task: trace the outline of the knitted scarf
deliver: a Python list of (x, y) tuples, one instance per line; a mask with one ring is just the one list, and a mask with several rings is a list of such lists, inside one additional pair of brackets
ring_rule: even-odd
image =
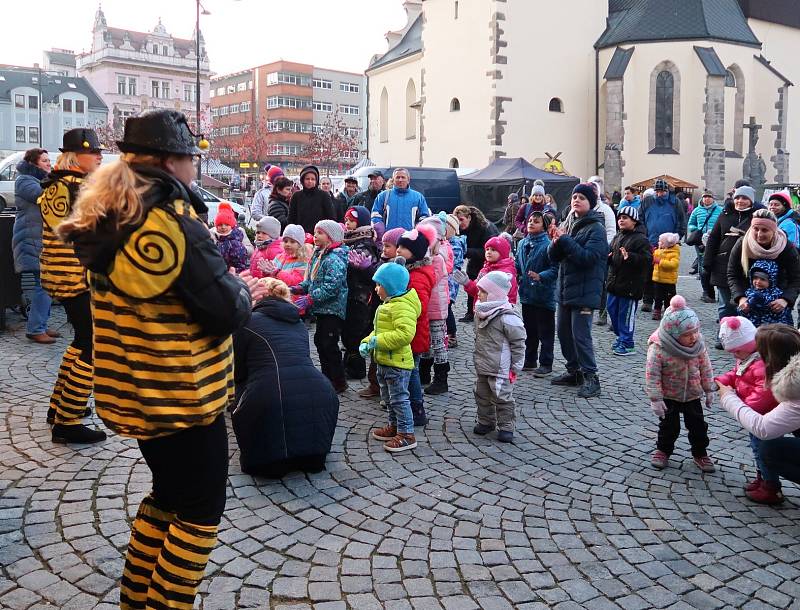
[(343, 241), (347, 246), (363, 239), (374, 239), (373, 233), (373, 229), (371, 225), (365, 225), (352, 230), (345, 231), (344, 239)]
[(697, 341), (691, 348), (680, 344), (675, 338), (663, 329), (659, 328), (658, 335), (662, 349), (663, 349), (671, 356), (687, 360), (690, 360), (696, 357), (705, 350), (704, 339), (700, 336)]
[(513, 307), (507, 299), (497, 301), (475, 302), (475, 314), (478, 319), (482, 321), (485, 320), (491, 316), (496, 312), (500, 310), (509, 310)]
[(769, 248), (765, 248), (759, 244), (756, 240), (752, 230), (748, 230), (745, 234), (742, 242), (741, 263), (746, 276), (749, 272), (749, 261), (762, 259), (775, 260), (783, 251), (787, 244), (787, 236), (782, 230), (776, 230), (771, 244)]

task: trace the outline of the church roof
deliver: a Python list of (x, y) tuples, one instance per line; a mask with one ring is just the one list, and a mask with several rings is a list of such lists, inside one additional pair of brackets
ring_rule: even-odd
[(398, 60), (414, 54), (422, 50), (422, 14), (420, 14), (406, 32), (397, 44), (392, 47), (384, 54), (373, 61), (370, 65), (368, 69), (372, 69), (386, 65)]
[(655, 42), (673, 40), (714, 40), (759, 47), (760, 43), (749, 26), (737, 0), (610, 0), (609, 9), (614, 9), (609, 16), (606, 30), (595, 44), (596, 48), (605, 48), (627, 43), (640, 42)]

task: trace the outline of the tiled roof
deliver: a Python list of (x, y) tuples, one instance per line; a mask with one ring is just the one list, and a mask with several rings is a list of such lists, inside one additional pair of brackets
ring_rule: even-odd
[[(60, 94), (73, 92), (85, 95), (88, 100), (88, 106), (92, 108), (107, 109), (106, 105), (85, 78), (56, 75), (42, 72), (42, 93), (44, 102), (49, 102), (57, 99)], [(11, 100), (11, 90), (25, 86), (37, 89), (37, 84), (33, 79), (38, 78), (40, 73), (36, 70), (27, 69), (1, 69), (0, 74), (3, 78), (0, 82), (0, 100)]]
[(372, 69), (383, 66), (421, 51), (422, 49), (422, 15), (420, 14), (398, 43), (381, 56), (371, 63), (368, 69)]
[(55, 51), (45, 51), (51, 63), (62, 66), (67, 66), (76, 67), (76, 59), (74, 53), (66, 53)]
[(715, 40), (760, 47), (760, 42), (750, 28), (737, 0), (611, 0), (611, 4), (618, 8), (627, 5), (609, 16), (608, 26), (596, 44), (596, 48), (605, 48), (631, 42), (654, 42), (672, 40)]
[(604, 80), (609, 80), (622, 79), (635, 49), (635, 47), (631, 47), (627, 49), (622, 49), (621, 47), (617, 47), (604, 75)]
[(694, 46), (695, 51), (709, 76), (717, 76), (726, 77), (727, 71), (713, 47), (703, 48), (705, 47)]
[[(122, 29), (120, 28), (106, 27), (107, 35), (114, 46), (118, 48), (121, 47), (127, 34), (130, 44), (138, 51), (146, 48), (147, 40), (152, 34), (145, 32), (139, 32)], [(190, 39), (181, 39), (172, 37), (172, 39), (176, 52), (183, 57), (195, 50), (195, 41)]]

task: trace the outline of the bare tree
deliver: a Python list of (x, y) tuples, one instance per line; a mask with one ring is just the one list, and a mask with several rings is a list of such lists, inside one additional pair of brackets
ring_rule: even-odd
[(329, 113), (324, 124), (312, 136), (303, 153), (304, 162), (318, 166), (323, 173), (341, 172), (345, 166), (352, 165), (354, 152), (357, 158), (360, 145), (360, 140), (357, 136), (351, 135), (351, 128), (345, 123), (338, 106), (333, 112)]

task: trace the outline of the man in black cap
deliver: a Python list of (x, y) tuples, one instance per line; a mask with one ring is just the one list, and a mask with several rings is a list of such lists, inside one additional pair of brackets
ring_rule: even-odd
[(353, 205), (361, 205), (371, 210), (375, 201), (378, 196), (385, 188), (385, 178), (383, 174), (380, 170), (373, 170), (368, 174), (369, 182), (368, 189), (358, 194), (355, 199)]
[(342, 192), (339, 193), (335, 199), (336, 217), (337, 221), (344, 218), (344, 215), (349, 208), (357, 205), (356, 200), (358, 197), (358, 181), (354, 176), (349, 176), (344, 179), (344, 186)]

